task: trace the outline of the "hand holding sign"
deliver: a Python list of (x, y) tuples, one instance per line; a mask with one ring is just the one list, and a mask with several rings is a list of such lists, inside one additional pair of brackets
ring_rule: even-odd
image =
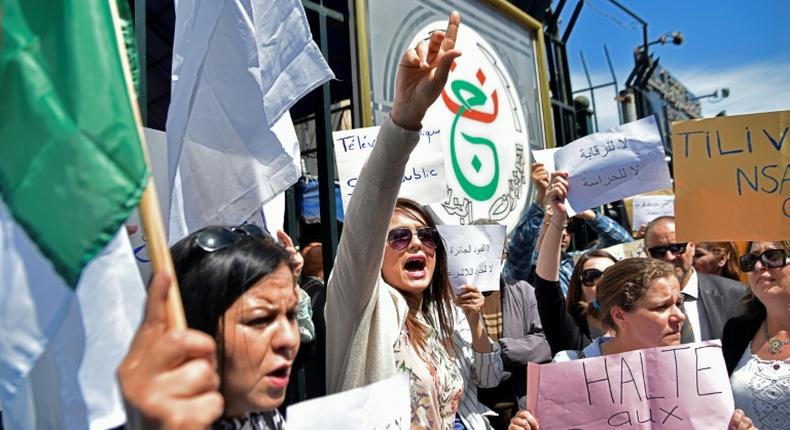
[(566, 199), (568, 195), (568, 172), (560, 171), (552, 173), (551, 185), (550, 183), (547, 193), (547, 199), (550, 203), (555, 215), (567, 217), (568, 215), (568, 208), (566, 204)]
[(482, 310), (484, 303), (484, 298), (479, 289), (473, 285), (465, 285), (460, 288), (460, 293), (454, 298), (454, 302), (464, 313), (468, 317), (471, 315), (479, 315)]
[(571, 190), (568, 196), (569, 214), (573, 213), (636, 194), (671, 187), (671, 182), (666, 162), (661, 137), (654, 118), (649, 117), (601, 132), (586, 136), (558, 149), (534, 151), (533, 156), (537, 162), (543, 163), (549, 171), (558, 170), (569, 172), (568, 181)]

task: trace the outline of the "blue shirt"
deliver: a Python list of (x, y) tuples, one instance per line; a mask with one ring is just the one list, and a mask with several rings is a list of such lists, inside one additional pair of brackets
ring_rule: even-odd
[[(533, 202), (515, 227), (509, 246), (509, 252), (503, 270), (507, 276), (515, 280), (528, 280), (534, 271), (537, 260), (536, 244), (540, 231), (545, 211), (539, 204)], [(560, 262), (559, 279), (563, 293), (567, 295), (568, 287), (574, 266), (573, 257), (590, 251), (632, 241), (632, 236), (619, 223), (604, 215), (596, 212), (595, 218), (586, 222), (600, 239), (595, 245), (585, 250), (566, 252), (562, 253)]]

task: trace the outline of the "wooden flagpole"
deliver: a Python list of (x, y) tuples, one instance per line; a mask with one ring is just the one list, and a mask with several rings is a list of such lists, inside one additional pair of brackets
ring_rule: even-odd
[[(147, 245), (154, 273), (161, 271), (167, 272), (171, 280), (166, 303), (168, 326), (173, 329), (183, 329), (187, 328), (182, 302), (171, 255), (168, 247), (159, 203), (156, 192), (153, 175), (151, 175), (141, 198), (139, 209), (147, 241)], [(123, 67), (124, 77), (131, 106), (134, 114), (138, 137), (145, 157), (146, 163), (152, 173), (150, 157), (143, 130), (139, 108), (135, 91), (133, 86), (130, 66), (126, 52), (125, 42), (123, 41), (119, 15), (115, 0), (108, 0), (110, 6), (117, 45)]]

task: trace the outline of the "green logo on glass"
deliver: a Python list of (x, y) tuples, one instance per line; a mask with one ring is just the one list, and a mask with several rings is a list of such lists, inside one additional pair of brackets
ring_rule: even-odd
[[(478, 87), (472, 83), (464, 80), (455, 80), (450, 85), (453, 93), (460, 104), (455, 103), (443, 89), (442, 96), (443, 100), (448, 109), (455, 114), (451, 127), (450, 140), (450, 153), (453, 171), (460, 185), (469, 197), (478, 201), (485, 201), (494, 196), (499, 182), (500, 171), (499, 158), (496, 146), (491, 140), (482, 137), (472, 136), (462, 131), (457, 132), (461, 118), (484, 123), (492, 123), (498, 115), (498, 99), (496, 90), (491, 95), (494, 108), (492, 114), (474, 110), (475, 107), (484, 106), (488, 100), (488, 96)], [(471, 182), (464, 173), (458, 155), (458, 148), (462, 145), (478, 145), (490, 151), (493, 159), (493, 175), (485, 185), (477, 185)], [(471, 161), (471, 167), (479, 173), (484, 164), (476, 154)], [(481, 84), (485, 81), (485, 76), (480, 69), (476, 75)]]

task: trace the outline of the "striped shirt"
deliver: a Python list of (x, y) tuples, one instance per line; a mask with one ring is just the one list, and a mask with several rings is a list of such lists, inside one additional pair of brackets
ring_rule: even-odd
[(458, 413), (465, 426), (468, 430), (489, 429), (494, 429), (484, 416), (496, 414), (478, 401), (477, 394), (477, 387), (486, 388), (496, 387), (501, 381), (503, 377), (503, 363), (499, 344), (488, 338), (493, 350), (489, 353), (481, 353), (474, 351), (472, 344), (472, 333), (464, 314), (458, 307), (454, 307), (454, 321), (453, 344), (459, 362), (464, 383), (464, 393), (458, 409)]

